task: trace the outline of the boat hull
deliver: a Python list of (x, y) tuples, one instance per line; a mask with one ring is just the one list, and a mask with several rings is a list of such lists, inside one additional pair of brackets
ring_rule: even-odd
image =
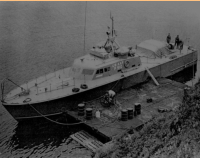
[[(51, 117), (57, 116), (63, 113), (64, 111), (69, 110), (76, 110), (79, 103), (86, 102), (96, 99), (105, 94), (106, 91), (112, 89), (116, 92), (118, 92), (123, 89), (125, 89), (146, 81), (150, 75), (144, 70), (130, 76), (122, 78), (120, 80), (112, 82), (108, 84), (103, 85), (103, 86), (92, 89), (85, 92), (78, 93), (71, 96), (69, 96), (62, 98), (45, 102), (32, 104), (16, 105), (3, 104), (6, 109), (17, 121), (21, 121), (25, 119), (43, 118), (46, 117), (50, 118)], [(154, 77), (168, 77), (173, 75), (183, 70), (188, 67), (190, 67), (196, 64), (197, 62), (197, 53), (196, 51), (194, 52), (186, 55), (163, 64), (149, 68)]]

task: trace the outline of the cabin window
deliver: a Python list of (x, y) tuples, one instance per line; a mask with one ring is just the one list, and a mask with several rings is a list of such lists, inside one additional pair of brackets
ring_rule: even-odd
[(104, 68), (104, 72), (106, 72), (110, 71), (110, 67), (106, 67), (108, 68)]
[(99, 70), (98, 71), (97, 69), (96, 74), (99, 74)]
[(82, 74), (87, 75), (92, 75), (94, 71), (95, 70), (89, 69), (83, 69)]
[(103, 73), (103, 69), (100, 69), (100, 74)]

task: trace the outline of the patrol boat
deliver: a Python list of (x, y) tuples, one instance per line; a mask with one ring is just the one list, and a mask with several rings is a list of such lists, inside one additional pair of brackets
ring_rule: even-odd
[[(146, 81), (149, 76), (154, 80), (157, 85), (160, 84), (156, 81), (156, 77), (167, 77), (181, 71), (187, 67), (189, 67), (197, 63), (197, 50), (189, 46), (183, 45), (173, 49), (173, 44), (168, 44), (165, 42), (152, 39), (146, 40), (135, 46), (135, 48), (131, 47), (126, 47), (120, 46), (116, 40), (116, 32), (114, 29), (114, 20), (111, 16), (112, 24), (112, 28), (107, 33), (108, 37), (106, 41), (97, 45), (90, 50), (88, 54), (74, 60), (73, 65), (70, 67), (57, 71), (30, 81), (25, 84), (20, 85), (15, 89), (11, 91), (6, 95), (3, 95), (2, 102), (3, 105), (12, 116), (18, 121), (28, 119), (32, 119), (44, 117), (50, 118), (62, 114), (63, 111), (76, 109), (77, 105), (82, 102), (87, 102), (98, 98), (105, 94), (106, 90), (113, 90), (117, 92), (121, 90), (135, 85), (142, 82)], [(14, 82), (9, 79), (6, 79), (1, 86), (3, 90), (5, 81)]]

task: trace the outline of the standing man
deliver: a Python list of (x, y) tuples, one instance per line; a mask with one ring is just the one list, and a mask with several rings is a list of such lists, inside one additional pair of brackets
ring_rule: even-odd
[(167, 43), (170, 44), (171, 38), (170, 33), (169, 33), (166, 39)]
[(175, 43), (174, 47), (177, 46), (176, 48), (178, 48), (179, 44), (179, 35), (177, 35), (177, 37), (175, 39)]

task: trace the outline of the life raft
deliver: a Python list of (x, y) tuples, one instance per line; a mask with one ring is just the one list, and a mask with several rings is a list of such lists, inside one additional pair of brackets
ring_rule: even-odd
[(81, 90), (78, 88), (74, 88), (73, 87), (72, 92), (79, 92)]
[(128, 60), (126, 60), (124, 64), (124, 67), (127, 68), (128, 68), (130, 64)]
[(87, 89), (89, 87), (85, 84), (81, 84), (80, 88), (81, 87), (83, 89)]
[(25, 103), (32, 101), (31, 100), (31, 98), (27, 98), (22, 102)]
[(174, 59), (178, 57), (175, 55), (173, 55), (168, 58), (170, 59)]

